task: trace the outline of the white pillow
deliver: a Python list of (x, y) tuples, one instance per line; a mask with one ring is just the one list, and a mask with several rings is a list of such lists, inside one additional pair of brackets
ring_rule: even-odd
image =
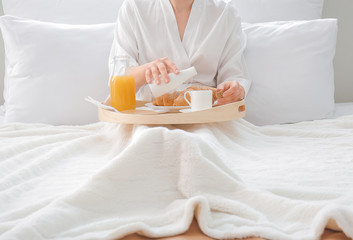
[(335, 53), (337, 30), (337, 19), (319, 19), (317, 20), (262, 23), (254, 24), (243, 24), (243, 28), (248, 37), (247, 47), (244, 53), (246, 62), (250, 76), (253, 82), (247, 97), (247, 115), (245, 119), (257, 125), (288, 123), (326, 118), (332, 115), (334, 108), (334, 79), (333, 60)]
[(260, 22), (280, 21), (299, 20), (310, 20), (317, 19), (321, 18), (324, 0), (232, 0), (232, 2), (238, 10), (241, 18), (243, 22), (255, 23)]
[(119, 9), (124, 0), (2, 0), (4, 13), (6, 15), (11, 15), (43, 21), (46, 21), (58, 23), (83, 24), (89, 24), (108, 23), (115, 22), (117, 18)]
[(109, 77), (108, 62), (114, 31), (114, 23), (91, 25), (72, 25), (49, 23), (42, 22), (10, 16), (2, 16), (0, 20), (0, 25), (4, 39), (6, 59), (5, 88), (5, 123), (12, 122), (44, 123), (57, 125), (62, 124), (85, 124), (97, 121), (97, 109), (91, 104), (83, 99), (89, 95), (97, 99), (103, 99), (110, 93), (106, 82)]

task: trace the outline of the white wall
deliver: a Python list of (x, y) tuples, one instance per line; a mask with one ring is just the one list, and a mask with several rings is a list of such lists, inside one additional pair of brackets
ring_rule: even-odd
[[(325, 0), (323, 15), (324, 18), (339, 18), (339, 25), (338, 42), (335, 60), (334, 59), (335, 69), (335, 85), (336, 89), (335, 96), (336, 102), (353, 102), (353, 28), (351, 24), (353, 23), (353, 0)], [(4, 53), (2, 36), (0, 39), (0, 104), (4, 103), (2, 95), (3, 89), (4, 61)], [(3, 15), (2, 3), (0, 6), (0, 14)]]
[(336, 102), (353, 102), (353, 29), (352, 25), (353, 21), (353, 0), (325, 0), (325, 3), (323, 13), (323, 17), (328, 18), (338, 18), (339, 24), (338, 22), (339, 30), (338, 34), (336, 54), (334, 62), (335, 68), (335, 89), (336, 87), (335, 96)]

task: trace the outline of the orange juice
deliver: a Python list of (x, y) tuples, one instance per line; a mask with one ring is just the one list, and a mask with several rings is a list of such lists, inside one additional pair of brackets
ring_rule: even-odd
[(133, 110), (136, 108), (135, 91), (135, 81), (133, 77), (134, 76), (115, 76), (111, 78), (110, 82), (110, 86), (111, 106), (118, 110), (119, 111), (129, 110)]

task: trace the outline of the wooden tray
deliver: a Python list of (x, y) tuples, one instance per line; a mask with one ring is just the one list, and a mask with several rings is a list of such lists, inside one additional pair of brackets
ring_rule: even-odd
[[(190, 112), (180, 113), (182, 112), (171, 112), (159, 114), (153, 111), (147, 110), (130, 110), (119, 113), (109, 110), (104, 109), (99, 107), (98, 110), (99, 120), (102, 121), (115, 123), (134, 124), (158, 125), (171, 124), (189, 124), (206, 123), (227, 121), (236, 119), (241, 118), (245, 116), (245, 104), (244, 100), (232, 103), (224, 105), (214, 107), (210, 109), (200, 111)], [(143, 106), (148, 102), (140, 101), (136, 101), (136, 107)], [(110, 102), (104, 104), (110, 105)]]

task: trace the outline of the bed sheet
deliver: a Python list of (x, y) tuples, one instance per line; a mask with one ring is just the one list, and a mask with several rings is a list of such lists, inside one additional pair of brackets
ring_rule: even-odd
[(335, 106), (334, 118), (341, 117), (339, 116), (349, 115), (353, 114), (353, 102), (347, 102), (345, 103), (336, 103)]

